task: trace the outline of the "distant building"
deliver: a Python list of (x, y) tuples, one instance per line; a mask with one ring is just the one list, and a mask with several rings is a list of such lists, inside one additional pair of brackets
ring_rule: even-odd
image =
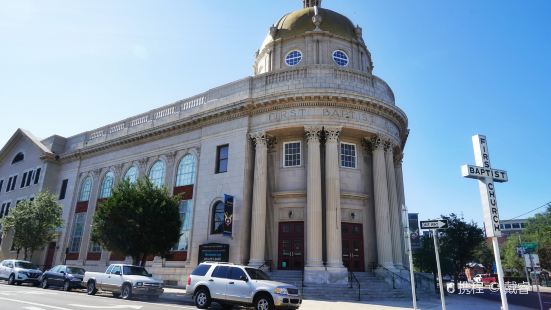
[(514, 220), (502, 220), (500, 226), (501, 231), (503, 237), (507, 237), (511, 235), (520, 233), (526, 228), (528, 221), (528, 219), (516, 219)]

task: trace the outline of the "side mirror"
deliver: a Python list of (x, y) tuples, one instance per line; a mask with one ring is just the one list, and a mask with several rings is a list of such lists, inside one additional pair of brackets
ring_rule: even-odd
[(243, 275), (240, 277), (241, 282), (242, 281), (248, 282), (248, 280), (247, 276)]
[(60, 273), (65, 275), (66, 274), (65, 271), (60, 271)]
[(116, 271), (115, 274), (115, 275), (119, 275), (120, 277), (121, 273), (120, 271)]

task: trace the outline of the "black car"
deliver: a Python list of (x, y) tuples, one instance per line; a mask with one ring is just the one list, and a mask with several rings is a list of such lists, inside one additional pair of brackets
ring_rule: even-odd
[(79, 267), (73, 267), (65, 265), (58, 265), (43, 273), (41, 280), (41, 284), (42, 288), (46, 289), (50, 286), (54, 286), (61, 287), (66, 291), (76, 288), (85, 288), (82, 285), (82, 281), (84, 276), (85, 270)]

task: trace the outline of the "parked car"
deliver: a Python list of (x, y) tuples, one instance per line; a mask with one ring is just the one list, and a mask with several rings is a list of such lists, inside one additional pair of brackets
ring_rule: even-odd
[(21, 260), (10, 259), (4, 260), (0, 263), (0, 279), (7, 280), (9, 285), (13, 285), (15, 284), (20, 285), (23, 283), (30, 283), (36, 286), (40, 285), (39, 279), (42, 274), (42, 271), (38, 269), (35, 265), (30, 262)]
[(125, 299), (129, 299), (135, 296), (146, 296), (150, 299), (158, 299), (163, 292), (162, 282), (154, 278), (148, 273), (144, 267), (122, 264), (113, 264), (108, 267), (104, 273), (92, 272), (85, 272), (83, 282), (86, 286), (88, 295), (94, 295), (98, 291), (109, 291), (115, 296)]
[(212, 301), (219, 303), (225, 308), (230, 308), (234, 305), (254, 306), (256, 310), (291, 309), (296, 309), (300, 307), (302, 300), (298, 288), (292, 285), (280, 282), (272, 281), (262, 270), (246, 266), (214, 262), (206, 262), (198, 265), (187, 279), (186, 294), (192, 297), (196, 306), (201, 309), (205, 309), (209, 307)]
[(75, 288), (79, 289), (84, 288), (82, 282), (85, 272), (83, 268), (64, 265), (58, 265), (43, 273), (40, 279), (41, 287), (45, 289), (52, 286), (62, 287), (64, 291), (69, 291)]
[(481, 282), (485, 285), (489, 285), (492, 283), (496, 283), (498, 282), (498, 278), (496, 274), (482, 274), (481, 277)]

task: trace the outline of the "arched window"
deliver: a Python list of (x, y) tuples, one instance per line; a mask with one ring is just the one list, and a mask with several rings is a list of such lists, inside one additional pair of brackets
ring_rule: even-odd
[(194, 184), (196, 167), (195, 168), (196, 163), (195, 156), (191, 154), (186, 154), (182, 159), (179, 164), (177, 174), (176, 182), (176, 186), (181, 186), (190, 185)]
[(124, 177), (124, 179), (129, 181), (131, 183), (136, 183), (138, 176), (139, 172), (137, 167), (135, 166), (131, 166), (127, 171)]
[(164, 163), (160, 160), (159, 160), (154, 163), (149, 172), (149, 178), (150, 180), (154, 185), (158, 187), (162, 187), (164, 185), (165, 169)]
[(112, 189), (114, 182), (114, 174), (111, 170), (105, 174), (105, 175), (101, 184), (101, 188), (99, 198), (106, 198), (110, 197), (112, 193)]
[(87, 176), (83, 181), (81, 187), (81, 189), (79, 197), (79, 201), (88, 201), (90, 197), (90, 195), (92, 184), (92, 178), (89, 176)]
[(14, 164), (18, 162), (20, 162), (24, 160), (24, 154), (21, 152), (20, 152), (16, 154), (12, 161), (12, 164)]
[(222, 201), (217, 201), (213, 207), (212, 220), (211, 230), (211, 234), (222, 234), (223, 232), (224, 220), (224, 205)]

